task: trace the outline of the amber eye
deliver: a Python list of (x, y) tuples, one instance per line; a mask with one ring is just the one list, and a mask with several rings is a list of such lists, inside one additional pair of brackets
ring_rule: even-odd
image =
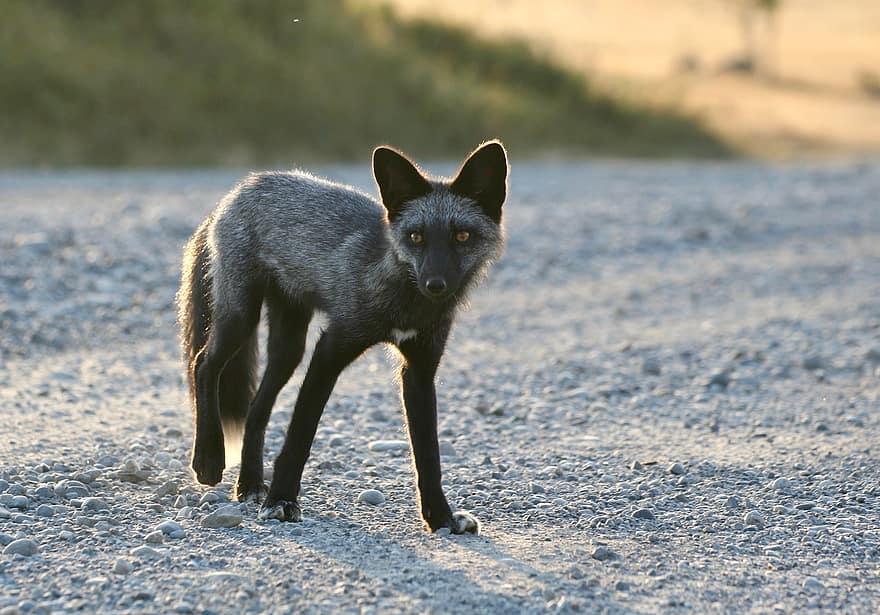
[(424, 239), (422, 233), (415, 231), (417, 232), (411, 232), (409, 236), (410, 239), (413, 244), (419, 244), (423, 243)]
[(471, 234), (467, 231), (462, 230), (456, 233), (455, 238), (457, 242), (462, 243), (467, 242)]

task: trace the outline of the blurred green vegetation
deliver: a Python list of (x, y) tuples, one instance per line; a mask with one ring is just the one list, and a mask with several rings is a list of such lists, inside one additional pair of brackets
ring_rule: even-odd
[(559, 153), (620, 156), (728, 156), (727, 148), (691, 119), (660, 111), (636, 108), (593, 93), (583, 78), (536, 55), (522, 42), (489, 43), (464, 30), (422, 21), (402, 21), (388, 9), (360, 7), (344, 0), (142, 0), (12, 0), (4, 3), (0, 30), (0, 165), (133, 165), (138, 166), (288, 164), (317, 160), (364, 159), (376, 143), (392, 143), (419, 156), (459, 156), (483, 139), (500, 136), (516, 154)]

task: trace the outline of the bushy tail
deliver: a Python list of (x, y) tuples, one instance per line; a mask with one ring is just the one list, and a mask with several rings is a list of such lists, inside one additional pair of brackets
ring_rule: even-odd
[[(209, 219), (200, 226), (184, 248), (181, 284), (177, 297), (178, 319), (194, 420), (196, 409), (196, 385), (195, 378), (198, 356), (207, 341), (211, 326), (211, 280), (207, 242)], [(249, 405), (255, 393), (258, 361), (257, 336), (255, 332), (225, 367), (221, 375), (219, 389), (220, 417), (226, 442), (226, 467), (237, 462), (243, 428)]]

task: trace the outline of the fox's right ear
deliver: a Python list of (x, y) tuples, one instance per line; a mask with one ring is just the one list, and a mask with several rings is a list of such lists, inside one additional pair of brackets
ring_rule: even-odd
[(393, 222), (407, 202), (425, 195), (432, 191), (431, 185), (414, 163), (401, 153), (389, 147), (381, 146), (374, 149), (372, 161), (374, 177), (380, 191), (382, 201), (388, 212), (389, 220)]

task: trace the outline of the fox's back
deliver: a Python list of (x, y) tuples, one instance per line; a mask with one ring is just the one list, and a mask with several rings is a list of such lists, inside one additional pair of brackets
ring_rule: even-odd
[(371, 260), (370, 255), (383, 252), (388, 240), (384, 209), (376, 200), (352, 187), (341, 185), (299, 171), (252, 174), (222, 199), (215, 212), (209, 238), (216, 275), (222, 269), (224, 277), (253, 277), (255, 267), (264, 271), (290, 295), (315, 297), (319, 308), (333, 311), (333, 307), (358, 291), (359, 280), (363, 281)]

